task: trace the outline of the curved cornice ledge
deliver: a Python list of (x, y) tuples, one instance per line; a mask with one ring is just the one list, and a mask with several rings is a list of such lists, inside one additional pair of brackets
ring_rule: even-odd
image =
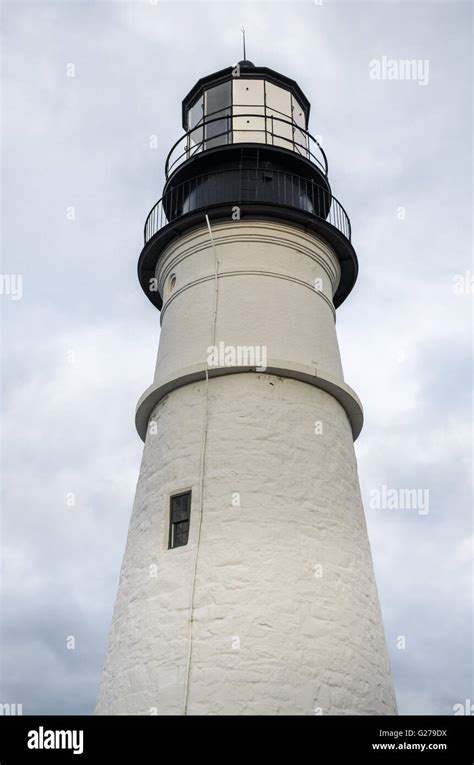
[[(213, 378), (229, 374), (248, 373), (267, 374), (301, 381), (325, 391), (334, 397), (344, 409), (350, 423), (354, 440), (356, 440), (362, 429), (363, 423), (363, 410), (362, 405), (356, 393), (344, 382), (327, 374), (324, 370), (318, 370), (316, 366), (298, 364), (276, 359), (268, 359), (265, 370), (252, 366), (212, 366), (207, 368), (208, 377)], [(206, 363), (202, 362), (190, 366), (181, 370), (179, 374), (157, 380), (143, 393), (138, 402), (136, 410), (135, 422), (137, 431), (141, 439), (145, 441), (150, 416), (158, 402), (172, 391), (185, 385), (206, 379)]]

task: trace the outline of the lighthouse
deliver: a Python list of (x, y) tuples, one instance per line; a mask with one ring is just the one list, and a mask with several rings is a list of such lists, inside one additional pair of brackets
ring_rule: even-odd
[(389, 715), (397, 712), (353, 445), (361, 430), (363, 417), (360, 400), (344, 378), (335, 326), (336, 312), (356, 283), (358, 266), (348, 214), (331, 190), (326, 154), (309, 131), (310, 103), (294, 79), (246, 60), (198, 80), (182, 102), (183, 133), (167, 156), (163, 194), (146, 219), (137, 276), (146, 296), (160, 313), (161, 331), (154, 380), (138, 401), (135, 423), (144, 448), (96, 710), (97, 714), (170, 715)]

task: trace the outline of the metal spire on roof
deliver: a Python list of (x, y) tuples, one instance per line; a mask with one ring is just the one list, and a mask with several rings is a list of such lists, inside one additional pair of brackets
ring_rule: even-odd
[(243, 60), (246, 60), (246, 44), (245, 33), (245, 29), (243, 26), (240, 31), (242, 32), (243, 40)]

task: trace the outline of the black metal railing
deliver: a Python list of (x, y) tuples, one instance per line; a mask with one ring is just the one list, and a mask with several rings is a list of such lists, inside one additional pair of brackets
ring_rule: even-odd
[(328, 162), (324, 151), (316, 139), (306, 130), (293, 121), (278, 116), (245, 111), (235, 114), (235, 105), (233, 115), (227, 114), (222, 116), (202, 119), (195, 127), (188, 131), (173, 145), (166, 160), (165, 171), (166, 179), (184, 162), (196, 154), (215, 147), (239, 143), (258, 143), (285, 148), (294, 152), (314, 163), (326, 177), (328, 173)]
[(310, 214), (331, 224), (350, 241), (351, 237), (351, 228), (348, 215), (339, 201), (324, 188), (310, 180), (287, 172), (257, 168), (234, 168), (203, 174), (185, 181), (174, 187), (170, 187), (166, 193), (153, 207), (147, 217), (144, 229), (145, 244), (161, 229), (187, 213), (215, 206), (236, 206), (247, 203), (271, 204), (296, 209)]

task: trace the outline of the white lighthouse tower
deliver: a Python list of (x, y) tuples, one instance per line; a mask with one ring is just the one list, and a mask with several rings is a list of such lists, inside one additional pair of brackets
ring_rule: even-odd
[(183, 101), (184, 135), (169, 152), (163, 195), (147, 217), (138, 273), (144, 291), (161, 313), (161, 334), (154, 381), (137, 404), (136, 425), (145, 445), (97, 707), (98, 714), (221, 715), (397, 714), (352, 441), (362, 428), (362, 407), (356, 394), (344, 381), (335, 327), (335, 311), (354, 287), (358, 268), (347, 213), (331, 192), (326, 155), (307, 130), (310, 104), (295, 81), (246, 60), (199, 80)]

